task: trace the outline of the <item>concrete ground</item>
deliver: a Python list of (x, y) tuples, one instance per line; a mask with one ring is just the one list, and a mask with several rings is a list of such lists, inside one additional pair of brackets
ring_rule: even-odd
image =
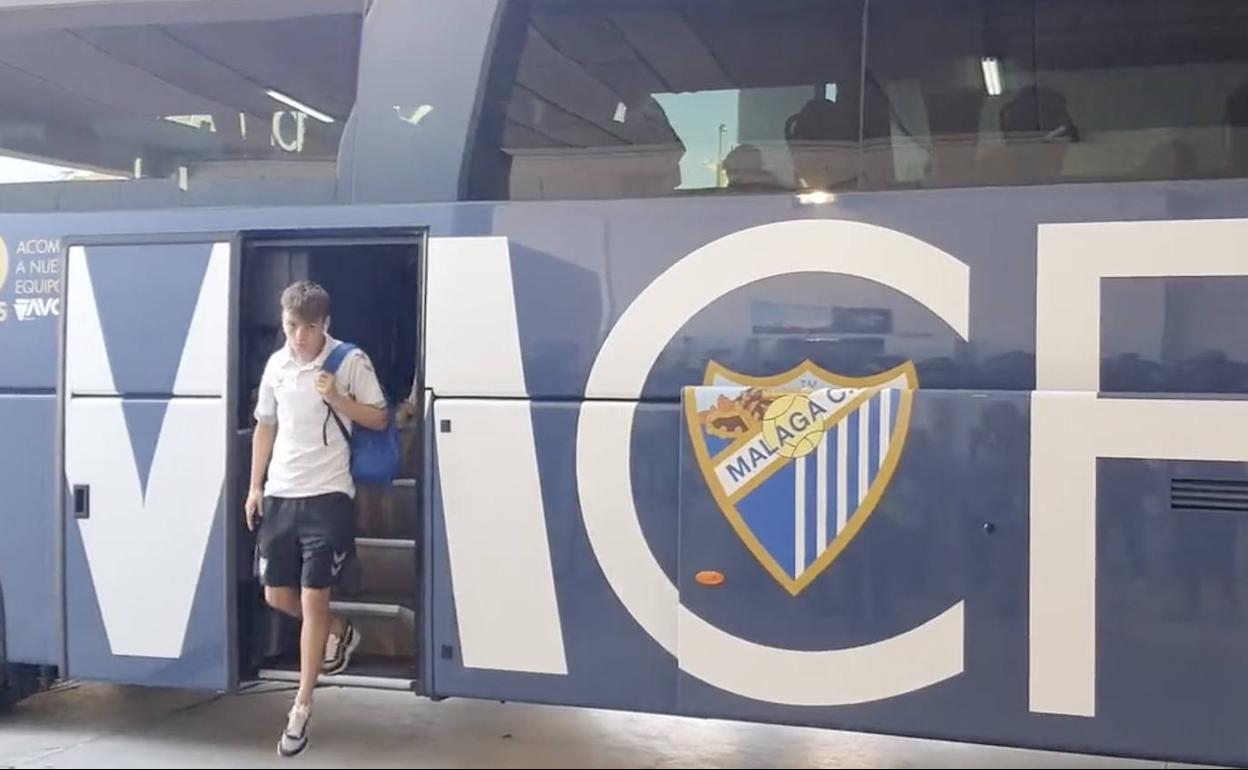
[(1162, 768), (1165, 763), (1080, 756), (804, 729), (563, 708), (458, 700), (432, 703), (405, 693), (324, 688), (317, 693), (308, 751), (294, 761), (278, 757), (275, 744), (293, 693), (288, 684), (274, 682), (231, 696), (91, 684), (71, 685), (33, 697), (0, 716), (0, 768), (219, 767), (449, 767), (680, 767), (958, 767), (1033, 767)]

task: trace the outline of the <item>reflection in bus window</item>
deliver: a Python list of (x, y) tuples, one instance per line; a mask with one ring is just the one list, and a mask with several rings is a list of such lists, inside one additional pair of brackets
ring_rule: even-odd
[(361, 20), (359, 12), (293, 11), (301, 15), (283, 17), (270, 9), (252, 19), (195, 20), (208, 6), (187, 3), (186, 19), (137, 25), (124, 8), (107, 17), (95, 13), (89, 25), (53, 27), (22, 16), (0, 28), (0, 182), (160, 179), (175, 182), (183, 189), (202, 181), (274, 178), (334, 179), (343, 126), (354, 107)]
[(799, 0), (671, 0), (649, 3), (622, 2), (576, 3), (536, 0), (512, 3), (502, 31), (481, 113), (468, 193), (475, 199), (538, 199), (648, 197), (692, 192), (854, 188), (858, 185), (858, 128), (862, 3)]
[(892, 175), (871, 186), (905, 188), (1222, 177), (1248, 175), (1248, 4), (1233, 0), (1088, 0), (1048, 3), (1031, 0), (950, 0), (934, 5), (904, 0), (872, 0), (868, 27), (864, 165), (887, 160), (895, 166)]

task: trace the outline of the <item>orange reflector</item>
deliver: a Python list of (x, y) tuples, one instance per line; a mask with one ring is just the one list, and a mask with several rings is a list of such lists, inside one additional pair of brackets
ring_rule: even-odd
[(724, 582), (724, 575), (717, 571), (704, 570), (696, 573), (696, 579), (699, 584), (706, 586), (718, 586)]

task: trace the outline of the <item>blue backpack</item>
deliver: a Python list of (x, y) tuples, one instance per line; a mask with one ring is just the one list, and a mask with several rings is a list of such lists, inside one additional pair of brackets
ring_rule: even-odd
[[(401, 462), (401, 450), (399, 433), (393, 414), (388, 412), (387, 426), (381, 430), (373, 430), (356, 424), (350, 433), (333, 409), (328, 408), (350, 448), (350, 465), (352, 476), (359, 485), (390, 485), (399, 474)], [(353, 345), (342, 342), (329, 353), (323, 365), (325, 371), (335, 374), (346, 357), (357, 348)]]

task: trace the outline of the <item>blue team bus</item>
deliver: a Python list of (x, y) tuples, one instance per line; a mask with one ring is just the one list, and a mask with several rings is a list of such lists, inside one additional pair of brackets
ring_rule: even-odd
[(769, 722), (1128, 756), (1243, 764), (1248, 758), (1248, 401), (1248, 3), (1220, 0), (2, 0), (0, 19), (0, 688), (9, 702), (60, 678), (220, 690), (296, 675), (297, 635), (261, 602), (243, 510), (256, 390), (266, 357), (282, 344), (277, 295), (292, 279), (315, 279), (333, 296), (333, 334), (368, 351), (402, 428), (405, 470), (392, 486), (362, 488), (357, 500), (359, 563), (334, 600), (364, 633), (356, 663), (327, 684), (405, 689), (428, 698), (473, 697)]

